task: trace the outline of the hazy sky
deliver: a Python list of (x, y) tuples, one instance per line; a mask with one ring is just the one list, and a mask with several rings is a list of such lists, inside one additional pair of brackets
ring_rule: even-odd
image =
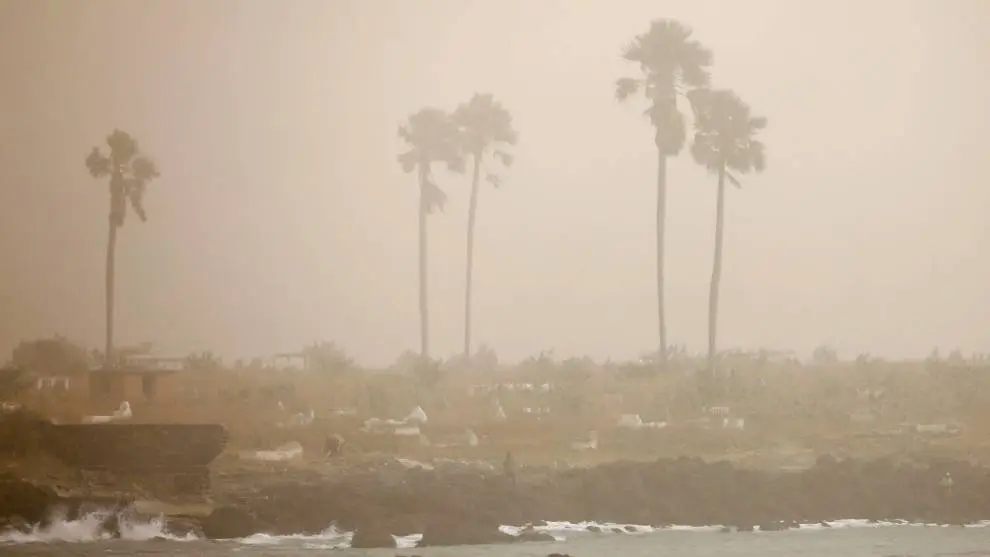
[[(482, 190), (477, 231), (475, 336), (511, 361), (553, 346), (558, 355), (633, 357), (656, 346), (654, 256), (655, 150), (641, 104), (619, 105), (613, 99), (613, 81), (638, 69), (619, 60), (620, 48), (658, 16), (681, 19), (715, 52), (714, 85), (731, 87), (768, 119), (769, 169), (728, 192), (721, 328), (722, 346), (807, 349), (828, 342), (847, 355), (862, 350), (889, 356), (925, 355), (932, 347), (990, 350), (990, 266), (987, 262), (990, 198), (984, 163), (988, 154), (990, 3), (985, 0), (700, 1), (610, 0), (209, 0), (0, 0), (0, 351), (5, 354), (17, 340), (59, 332), (90, 346), (101, 346), (107, 188), (85, 172), (83, 157), (116, 126), (133, 133), (164, 172), (147, 193), (148, 223), (129, 218), (118, 243), (118, 343), (153, 340), (163, 355), (210, 349), (230, 358), (293, 350), (313, 340), (335, 340), (367, 364), (385, 364), (406, 348), (417, 348), (417, 185), (397, 164), (399, 123), (424, 105), (451, 108), (476, 92), (491, 92), (512, 111), (520, 137), (516, 165), (505, 175), (504, 188)], [(685, 154), (669, 167), (668, 328), (671, 341), (700, 350), (705, 342), (716, 181)], [(446, 213), (429, 219), (433, 353), (446, 356), (460, 350), (468, 179), (437, 173), (450, 198)]]

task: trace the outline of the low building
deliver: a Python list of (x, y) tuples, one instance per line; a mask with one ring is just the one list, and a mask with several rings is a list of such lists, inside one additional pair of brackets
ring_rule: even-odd
[(172, 398), (181, 391), (181, 377), (177, 369), (139, 366), (124, 366), (118, 368), (90, 370), (86, 387), (88, 397), (95, 401), (129, 401), (133, 404), (158, 399)]
[(11, 401), (22, 403), (52, 418), (73, 421), (84, 415), (109, 411), (116, 408), (126, 400), (135, 411), (156, 401), (174, 400), (182, 395), (184, 386), (188, 379), (187, 374), (182, 373), (182, 359), (144, 358), (130, 361), (118, 367), (78, 369), (53, 373), (38, 369), (25, 374), (23, 387)]

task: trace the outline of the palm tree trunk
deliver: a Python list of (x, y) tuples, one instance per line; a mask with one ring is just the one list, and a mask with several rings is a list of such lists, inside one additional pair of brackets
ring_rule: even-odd
[(712, 379), (715, 379), (715, 368), (719, 291), (722, 267), (722, 258), (724, 227), (725, 168), (723, 163), (719, 170), (717, 196), (714, 257), (710, 286), (709, 311), (708, 352), (708, 359), (709, 373)]
[(427, 227), (428, 205), (426, 187), (430, 167), (421, 164), (420, 171), (420, 189), (419, 230), (419, 305), (421, 336), (421, 347), (420, 354), (422, 358), (429, 358), (429, 335), (427, 265)]
[(469, 216), (467, 232), (466, 259), (465, 304), (464, 342), (463, 349), (465, 358), (469, 358), (471, 354), (471, 317), (473, 269), (474, 236), (479, 189), (480, 170), (481, 158), (480, 154), (475, 154), (469, 210)]
[(656, 231), (657, 239), (656, 249), (657, 253), (657, 270), (656, 274), (657, 288), (659, 339), (659, 364), (661, 370), (667, 367), (667, 345), (665, 321), (664, 286), (665, 219), (666, 191), (666, 157), (662, 150), (659, 150), (657, 185)]
[(113, 345), (114, 321), (115, 266), (115, 251), (117, 232), (117, 226), (113, 214), (108, 218), (109, 224), (108, 237), (106, 250), (105, 285), (105, 337), (104, 366), (108, 368), (114, 366)]

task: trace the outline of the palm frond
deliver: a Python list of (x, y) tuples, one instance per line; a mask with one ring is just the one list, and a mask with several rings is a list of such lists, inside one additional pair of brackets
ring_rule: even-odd
[(410, 150), (400, 154), (397, 159), (402, 169), (405, 173), (411, 173), (416, 167), (419, 154), (414, 150)]
[(458, 160), (463, 158), (459, 132), (452, 120), (444, 111), (434, 108), (425, 108), (412, 115), (407, 122), (399, 128), (399, 135), (415, 154), (416, 162), (443, 162), (450, 168), (455, 170), (463, 166), (463, 162)]
[(480, 157), (493, 148), (504, 152), (504, 149), (497, 149), (497, 145), (508, 146), (516, 145), (519, 136), (514, 127), (511, 113), (499, 102), (495, 100), (493, 94), (474, 94), (469, 101), (458, 106), (450, 117), (457, 129), (458, 142), (462, 153)]
[(639, 91), (641, 84), (641, 80), (626, 77), (618, 79), (615, 84), (615, 99), (620, 102), (622, 102), (634, 95)]
[(133, 177), (143, 185), (145, 185), (151, 180), (160, 176), (160, 173), (152, 160), (144, 156), (139, 156), (132, 161), (131, 166)]
[(678, 56), (680, 72), (680, 80), (686, 85), (693, 88), (707, 87), (710, 83), (710, 68), (713, 62), (713, 53), (694, 39), (683, 42)]
[(423, 189), (421, 193), (423, 197), (422, 202), (427, 212), (431, 214), (438, 209), (442, 213), (447, 200), (447, 196), (445, 192), (436, 185), (431, 178), (427, 178), (422, 185)]
[[(655, 143), (666, 155), (675, 155), (683, 149), (686, 137), (685, 121), (677, 106), (677, 96), (708, 85), (709, 79), (709, 69), (713, 61), (712, 52), (692, 37), (692, 29), (676, 20), (668, 19), (656, 19), (651, 22), (648, 30), (634, 38), (623, 50), (622, 57), (627, 61), (637, 63), (643, 75), (641, 80), (625, 78), (616, 82), (616, 98), (622, 100), (642, 88), (651, 105), (645, 112), (656, 129)], [(689, 98), (693, 110), (695, 103)]]
[(767, 125), (766, 117), (752, 117), (750, 107), (731, 90), (721, 89), (696, 94), (692, 100), (696, 110), (694, 141), (692, 145), (692, 154), (695, 161), (712, 171), (723, 167), (742, 174), (752, 171), (761, 172), (765, 169), (765, 146), (754, 136)]
[(110, 150), (110, 158), (114, 166), (122, 166), (128, 164), (138, 152), (138, 143), (129, 133), (116, 129), (107, 137), (106, 142)]
[(499, 175), (492, 173), (487, 173), (486, 177), (486, 181), (496, 188), (500, 187), (502, 182), (501, 183), (501, 178)]
[(146, 183), (136, 178), (127, 181), (126, 192), (131, 206), (142, 222), (147, 222), (147, 217), (143, 203), (143, 199), (146, 187)]
[(697, 119), (701, 110), (709, 105), (709, 99), (712, 91), (706, 87), (690, 88), (685, 94), (685, 95), (694, 116)]
[(696, 133), (690, 147), (692, 158), (697, 164), (704, 167), (711, 173), (717, 172), (720, 165), (718, 151), (717, 147), (713, 144), (711, 136), (703, 133)]
[(765, 117), (752, 117), (749, 121), (749, 127), (753, 132), (760, 131), (766, 128), (768, 124), (768, 119)]
[(505, 151), (499, 150), (495, 150), (493, 153), (493, 157), (499, 161), (503, 166), (507, 167), (511, 167), (514, 163), (515, 158), (512, 154)]
[(93, 178), (102, 178), (108, 176), (111, 168), (109, 158), (103, 155), (95, 146), (85, 160), (85, 164), (89, 172)]
[(766, 168), (766, 156), (764, 144), (760, 141), (752, 140), (750, 144), (750, 155), (754, 171), (761, 174)]

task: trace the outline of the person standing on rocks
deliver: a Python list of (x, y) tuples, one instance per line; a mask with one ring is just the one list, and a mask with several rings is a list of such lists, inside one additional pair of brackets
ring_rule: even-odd
[(950, 473), (946, 472), (939, 482), (941, 490), (942, 499), (947, 502), (951, 500), (952, 493), (953, 491), (954, 481)]
[(503, 470), (505, 475), (514, 487), (517, 483), (516, 474), (516, 465), (511, 451), (507, 451), (503, 464)]
[(336, 433), (329, 435), (325, 438), (324, 456), (328, 458), (336, 457), (342, 453), (344, 444), (344, 439), (339, 434)]

